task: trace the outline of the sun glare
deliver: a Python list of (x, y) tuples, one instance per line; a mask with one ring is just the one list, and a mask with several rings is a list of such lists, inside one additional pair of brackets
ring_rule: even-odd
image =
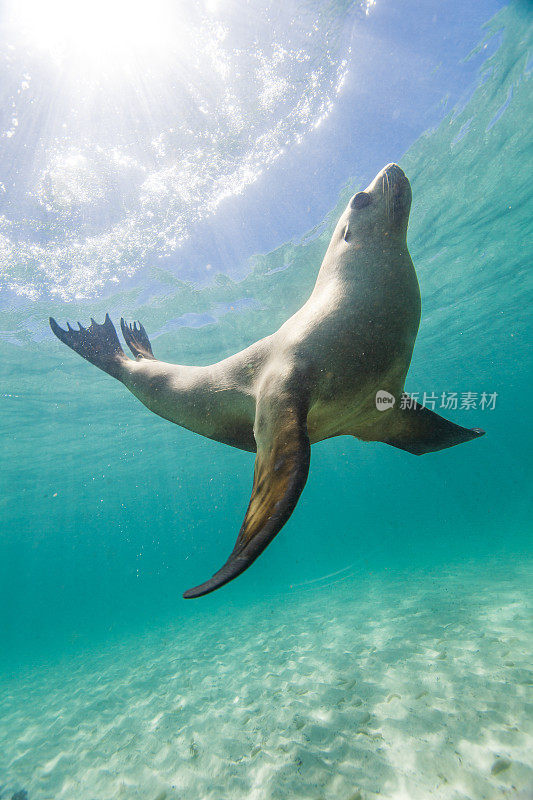
[(171, 0), (46, 0), (13, 0), (10, 21), (14, 29), (31, 45), (60, 59), (78, 60), (84, 63), (122, 61), (149, 51), (160, 51), (171, 44), (177, 21), (172, 12)]

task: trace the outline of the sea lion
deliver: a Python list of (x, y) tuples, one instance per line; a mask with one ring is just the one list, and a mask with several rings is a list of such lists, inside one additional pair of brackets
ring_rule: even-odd
[(247, 569), (281, 529), (293, 511), (308, 477), (311, 444), (334, 436), (351, 435), (365, 441), (384, 442), (417, 455), (456, 445), (482, 436), (484, 430), (462, 428), (414, 402), (400, 403), (420, 319), (420, 294), (416, 274), (407, 247), (406, 238), (412, 191), (405, 173), (394, 163), (381, 170), (369, 186), (352, 197), (336, 226), (312, 292), (306, 303), (273, 334), (219, 363), (202, 367), (182, 366), (157, 361), (143, 325), (121, 323), (122, 333), (136, 360), (127, 359), (108, 314), (103, 325), (62, 329), (52, 317), (49, 324), (57, 337), (76, 352), (123, 383), (148, 408), (164, 418), (207, 437), (256, 454), (253, 488), (249, 505), (233, 551), (224, 566), (206, 582), (184, 593), (185, 598), (199, 597), (221, 587)]

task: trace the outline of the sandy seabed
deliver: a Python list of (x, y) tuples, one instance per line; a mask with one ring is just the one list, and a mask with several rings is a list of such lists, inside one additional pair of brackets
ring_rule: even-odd
[(98, 653), (75, 655), (55, 665), (0, 682), (0, 799), (35, 800), (288, 800), (465, 800), (533, 799), (533, 635), (527, 589), (533, 587), (533, 564), (490, 564), (453, 567), (433, 572), (356, 577), (347, 573), (293, 589), (289, 598), (271, 597), (249, 608), (220, 610), (108, 646)]

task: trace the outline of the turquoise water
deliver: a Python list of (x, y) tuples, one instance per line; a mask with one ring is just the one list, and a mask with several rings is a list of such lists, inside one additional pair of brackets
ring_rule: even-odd
[[(377, 128), (366, 166), (337, 157), (330, 178), (309, 183), (309, 212), (299, 189), (274, 212), (283, 166), (298, 172), (291, 150), (312, 141), (319, 117), (332, 153), (341, 151), (334, 135), (344, 97), (337, 84), (345, 73), (350, 94), (351, 56), (363, 51), (365, 25), (380, 19), (379, 1), (352, 12), (334, 5), (316, 22), (328, 49), (311, 51), (317, 74), (314, 95), (290, 62), (294, 98), (300, 90), (309, 101), (297, 124), (280, 129), (280, 141), (246, 150), (241, 133), (249, 124), (259, 142), (263, 118), (245, 115), (231, 137), (220, 139), (227, 120), (217, 107), (219, 129), (210, 131), (213, 162), (201, 176), (181, 205), (167, 198), (188, 176), (172, 171), (170, 134), (155, 173), (168, 183), (156, 198), (149, 185), (137, 209), (124, 185), (109, 200), (109, 183), (96, 192), (89, 168), (58, 145), (32, 203), (49, 203), (45, 214), (19, 198), (2, 217), (2, 478), (0, 564), (0, 798), (26, 790), (29, 800), (138, 798), (341, 798), (528, 798), (533, 796), (531, 573), (530, 299), (531, 217), (531, 8), (524, 2), (502, 7), (476, 34), (478, 47), (462, 52), (464, 70), (476, 65), (459, 96), (450, 98), (387, 138), (386, 127)], [(394, 448), (339, 437), (313, 446), (309, 481), (290, 521), (256, 563), (235, 581), (207, 598), (185, 603), (182, 591), (208, 578), (228, 558), (252, 489), (253, 456), (185, 431), (152, 415), (120, 385), (58, 343), (47, 328), (47, 319), (141, 319), (160, 358), (187, 364), (211, 364), (271, 333), (307, 300), (336, 220), (347, 199), (392, 159), (399, 162), (412, 182), (413, 200), (408, 241), (422, 292), (422, 320), (406, 385), (410, 393), (476, 392), (478, 408), (442, 412), (459, 424), (488, 431), (483, 439), (418, 459)], [(268, 113), (283, 115), (290, 91), (274, 81), (263, 86), (277, 102)], [(248, 89), (235, 84), (232, 96), (244, 111), (254, 105)], [(254, 181), (236, 168), (245, 162), (254, 176), (261, 164), (267, 175), (254, 196)], [(230, 200), (205, 207), (213, 186)], [(479, 408), (481, 393), (495, 395), (494, 408)], [(146, 170), (140, 141), (132, 169)], [(297, 39), (282, 42), (288, 53), (304, 46)], [(16, 125), (33, 131), (31, 112)], [(409, 53), (409, 42), (397, 42), (398, 53)]]

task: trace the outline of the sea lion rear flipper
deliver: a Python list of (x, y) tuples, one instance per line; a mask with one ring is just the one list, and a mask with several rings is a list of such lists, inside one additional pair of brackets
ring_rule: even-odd
[(114, 377), (119, 377), (121, 370), (121, 362), (128, 361), (121, 346), (114, 325), (107, 313), (103, 324), (98, 324), (92, 318), (90, 327), (84, 328), (78, 321), (79, 331), (73, 328), (67, 322), (67, 330), (62, 329), (52, 317), (49, 318), (50, 327), (57, 338), (87, 360), (93, 364)]
[(133, 324), (127, 323), (121, 317), (121, 328), (125, 341), (135, 357), (141, 356), (144, 358), (155, 360), (150, 341), (143, 324), (134, 322)]
[(414, 454), (420, 455), (450, 447), (469, 441), (484, 435), (485, 431), (478, 428), (468, 429), (449, 421), (425, 407), (410, 399), (408, 408), (400, 408), (390, 412), (390, 416), (386, 423), (391, 426), (387, 431), (387, 435), (381, 441)]
[(306, 428), (307, 406), (299, 407), (296, 398), (274, 399), (270, 396), (258, 401), (254, 431), (257, 447), (252, 495), (236, 544), (227, 562), (210, 580), (184, 593), (184, 599), (195, 598), (213, 591), (235, 578), (248, 568), (278, 533), (292, 513), (307, 480), (310, 458), (310, 444)]

